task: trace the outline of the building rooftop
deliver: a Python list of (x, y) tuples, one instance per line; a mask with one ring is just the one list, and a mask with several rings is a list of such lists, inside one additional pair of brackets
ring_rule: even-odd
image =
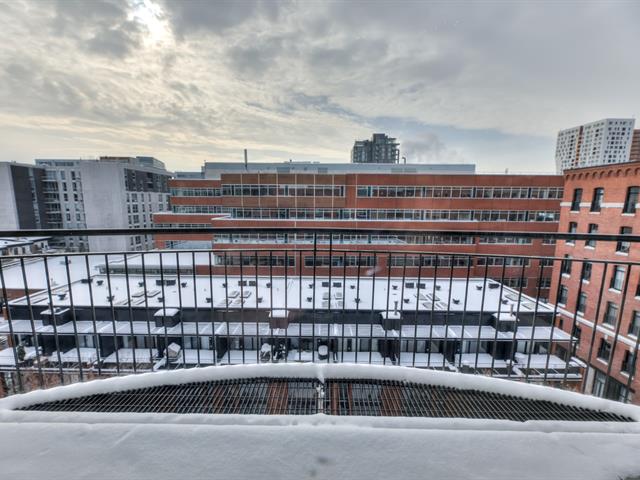
[(411, 163), (407, 164), (359, 163), (289, 162), (251, 162), (247, 164), (240, 162), (206, 162), (203, 168), (204, 179), (218, 179), (222, 173), (299, 173), (322, 174), (368, 173), (427, 174), (475, 174), (475, 164), (425, 164)]
[(28, 478), (36, 472), (47, 471), (47, 478), (85, 478), (89, 476), (116, 478), (154, 478), (159, 476), (199, 478), (214, 471), (217, 478), (250, 477), (288, 479), (315, 478), (423, 478), (427, 470), (432, 478), (584, 478), (595, 479), (632, 478), (640, 472), (636, 454), (640, 445), (640, 408), (555, 389), (476, 376), (394, 367), (280, 364), (195, 369), (120, 377), (15, 395), (0, 401), (0, 450), (6, 476), (13, 478)]
[[(57, 307), (80, 306), (96, 306), (143, 307), (147, 304), (158, 309), (169, 308), (211, 308), (236, 310), (247, 309), (273, 310), (288, 309), (352, 310), (398, 311), (408, 313), (437, 311), (444, 312), (480, 312), (500, 314), (500, 321), (515, 320), (513, 313), (550, 314), (554, 311), (553, 305), (539, 301), (492, 280), (480, 278), (457, 278), (437, 280), (434, 286), (434, 279), (409, 277), (402, 278), (370, 277), (316, 276), (274, 277), (250, 275), (206, 276), (181, 275), (179, 280), (175, 275), (114, 275), (94, 275), (92, 281), (80, 280), (52, 288), (53, 305)], [(31, 306), (49, 306), (49, 291), (30, 294)], [(11, 301), (11, 305), (27, 305), (26, 297)]]

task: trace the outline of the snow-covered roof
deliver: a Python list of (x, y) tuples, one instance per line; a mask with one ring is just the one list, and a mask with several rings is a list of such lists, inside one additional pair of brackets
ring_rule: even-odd
[[(46, 263), (43, 257), (25, 257), (24, 264), (24, 273), (26, 277), (26, 285), (29, 290), (46, 289), (48, 285), (46, 273), (48, 269), (49, 285), (53, 288), (68, 284), (68, 280), (64, 256), (48, 256)], [(85, 256), (68, 256), (69, 262), (69, 276), (73, 282), (95, 274), (97, 265), (104, 262), (104, 255), (94, 255), (88, 254), (89, 268), (87, 272)], [(10, 264), (3, 264), (2, 273), (4, 284), (7, 289), (25, 289), (25, 284), (23, 278), (23, 274), (20, 262), (15, 261)], [(115, 260), (121, 256), (109, 256)]]
[[(216, 478), (276, 478), (280, 479), (321, 478), (426, 478), (473, 478), (588, 478), (592, 480), (630, 477), (640, 472), (637, 453), (640, 446), (640, 408), (546, 387), (476, 376), (397, 367), (347, 366), (316, 364), (278, 364), (191, 369), (120, 377), (17, 395), (0, 400), (0, 453), (7, 478), (29, 478), (42, 475), (52, 479), (95, 478), (154, 478), (161, 477), (201, 478), (215, 471)], [(335, 378), (388, 380), (430, 384), (544, 400), (631, 417), (636, 422), (544, 421), (519, 422), (489, 419), (337, 416), (326, 413), (311, 415), (234, 415), (47, 412), (10, 410), (42, 402), (148, 387), (217, 380), (267, 377), (280, 378)]]
[[(94, 306), (136, 307), (163, 308), (208, 308), (237, 310), (244, 309), (278, 310), (289, 309), (318, 310), (351, 310), (399, 312), (408, 315), (417, 312), (482, 312), (502, 317), (502, 312), (526, 314), (551, 314), (553, 306), (519, 293), (494, 281), (480, 278), (464, 279), (443, 279), (436, 282), (435, 289), (433, 279), (421, 279), (419, 290), (416, 278), (405, 277), (404, 284), (402, 278), (382, 278), (360, 277), (332, 278), (332, 283), (339, 283), (340, 287), (326, 286), (328, 277), (298, 277), (292, 278), (260, 276), (256, 283), (254, 277), (224, 276), (195, 276), (183, 276), (174, 285), (165, 285), (168, 277), (164, 275), (165, 286), (161, 285), (160, 276), (122, 275), (95, 275), (91, 285), (79, 281), (72, 283), (71, 292), (75, 306), (90, 306), (92, 298)], [(53, 289), (53, 306), (69, 306), (71, 302), (68, 284)], [(32, 305), (49, 305), (47, 291), (30, 295)], [(15, 304), (27, 304), (24, 298), (11, 302)], [(397, 317), (396, 312), (388, 318)]]

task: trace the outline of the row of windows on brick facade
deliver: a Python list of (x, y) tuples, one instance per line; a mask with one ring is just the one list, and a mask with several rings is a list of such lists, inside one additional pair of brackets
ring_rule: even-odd
[[(618, 241), (616, 245), (616, 252), (626, 254), (630, 253), (631, 242), (627, 241)], [(587, 233), (592, 234), (597, 234), (599, 229), (598, 224), (588, 223)], [(578, 233), (578, 222), (569, 222), (568, 229), (568, 233)], [(632, 227), (624, 226), (620, 227), (619, 234), (624, 235), (629, 235), (633, 233)], [(596, 240), (585, 240), (585, 247), (596, 248)], [(575, 240), (566, 240), (566, 245), (573, 246), (575, 245)]]
[[(620, 367), (620, 372), (633, 376), (636, 366), (637, 354), (626, 349)], [(612, 344), (603, 338), (600, 341), (597, 352), (597, 358), (607, 363), (611, 360)]]
[[(212, 240), (216, 243), (256, 243), (289, 244), (304, 243), (309, 244), (314, 242), (326, 244), (331, 241), (335, 244), (362, 244), (405, 245), (430, 245), (439, 244), (464, 245), (481, 244), (532, 245), (532, 238), (509, 236), (481, 236), (450, 234), (411, 235), (399, 234), (395, 235), (319, 234), (304, 233), (281, 233), (275, 234), (243, 233), (241, 234), (216, 234)], [(163, 227), (171, 228), (194, 228), (212, 226), (205, 224), (162, 224)], [(543, 237), (541, 241), (542, 245), (555, 245), (555, 239), (548, 237)]]
[[(629, 186), (627, 190), (625, 201), (623, 205), (622, 213), (633, 214), (636, 212), (636, 204), (638, 203), (640, 192), (640, 187), (636, 186)], [(601, 187), (597, 187), (593, 189), (591, 201), (590, 210), (592, 212), (600, 212), (604, 201), (605, 190)], [(570, 211), (579, 211), (583, 196), (583, 188), (574, 188)]]
[[(394, 198), (494, 198), (523, 199), (561, 199), (563, 195), (563, 187), (465, 187), (443, 186), (390, 186), (362, 185), (357, 187), (357, 197)], [(310, 185), (288, 184), (226, 184), (219, 188), (213, 187), (171, 187), (171, 195), (181, 197), (217, 197), (221, 196), (274, 197), (300, 196), (305, 197), (345, 197), (345, 185)]]
[[(625, 350), (620, 366), (620, 371), (627, 375), (633, 376), (635, 371), (637, 356), (636, 351)], [(607, 363), (611, 360), (612, 344), (602, 337), (598, 346), (596, 353), (597, 358), (606, 363)], [(634, 312), (634, 318), (632, 324), (636, 326), (635, 333), (632, 334), (637, 337), (640, 333), (640, 312)], [(582, 329), (576, 324), (573, 329), (573, 335), (577, 340), (574, 349), (578, 346), (582, 337)]]
[[(602, 318), (601, 322), (596, 322), (615, 329), (619, 320), (619, 306), (616, 302), (608, 301), (602, 314)], [(640, 335), (640, 311), (634, 310), (632, 314), (628, 329), (626, 334), (637, 337)], [(584, 314), (585, 312), (588, 299), (588, 295), (584, 292), (580, 292), (578, 296), (575, 309), (578, 314)], [(557, 303), (565, 307), (568, 301), (569, 291), (567, 287), (563, 285), (560, 288)]]
[(214, 205), (172, 205), (172, 213), (215, 214), (229, 214), (231, 218), (246, 219), (307, 219), (330, 220), (387, 220), (410, 221), (464, 221), (509, 222), (557, 222), (559, 218), (559, 211), (498, 210), (429, 210), (407, 209), (351, 209), (311, 208), (245, 208), (225, 207)]
[[(569, 255), (565, 255), (561, 263), (561, 273), (566, 277), (572, 275), (573, 263), (580, 263), (580, 279), (583, 281), (590, 281), (593, 267), (593, 263), (588, 261), (573, 260)], [(611, 271), (609, 283), (609, 289), (620, 292), (624, 287), (626, 267), (622, 265), (615, 265), (609, 270)], [(640, 296), (640, 282), (638, 282), (636, 289), (636, 296)], [(601, 281), (607, 281), (604, 277)]]

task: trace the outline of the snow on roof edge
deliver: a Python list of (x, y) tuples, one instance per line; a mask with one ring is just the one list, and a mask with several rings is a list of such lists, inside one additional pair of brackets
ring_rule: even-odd
[(62, 386), (11, 396), (0, 400), (0, 410), (12, 410), (29, 406), (38, 403), (54, 401), (89, 395), (164, 385), (169, 385), (216, 380), (268, 377), (277, 378), (316, 378), (322, 381), (326, 378), (394, 380), (443, 386), (460, 389), (472, 389), (538, 400), (544, 400), (621, 415), (640, 421), (640, 407), (555, 388), (478, 375), (406, 367), (350, 364), (286, 363), (284, 364), (251, 364), (227, 366), (218, 366), (136, 374)]

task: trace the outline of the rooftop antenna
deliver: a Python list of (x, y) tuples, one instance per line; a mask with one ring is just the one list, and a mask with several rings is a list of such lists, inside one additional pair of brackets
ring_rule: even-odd
[(248, 171), (248, 153), (246, 147), (244, 150), (244, 158), (245, 170)]

